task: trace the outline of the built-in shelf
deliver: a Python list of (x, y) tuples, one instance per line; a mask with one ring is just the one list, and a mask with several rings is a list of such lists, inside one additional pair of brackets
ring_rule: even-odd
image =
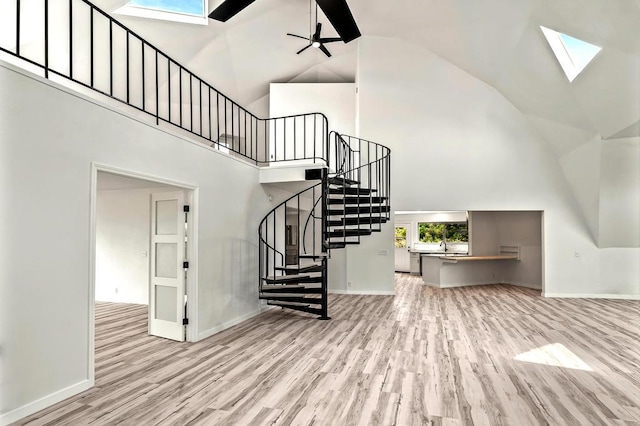
[(518, 245), (501, 245), (499, 250), (499, 254), (502, 256), (515, 256), (519, 261), (520, 259), (520, 246)]

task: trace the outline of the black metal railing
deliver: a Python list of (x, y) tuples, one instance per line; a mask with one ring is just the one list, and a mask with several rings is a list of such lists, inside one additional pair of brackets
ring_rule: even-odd
[[(330, 137), (330, 145), (335, 146), (334, 152), (335, 160), (328, 163), (337, 165), (335, 177), (355, 182), (348, 187), (344, 185), (338, 193), (331, 194), (342, 200), (349, 196), (354, 202), (348, 205), (344, 205), (344, 214), (340, 219), (343, 223), (341, 227), (332, 227), (332, 231), (342, 231), (342, 237), (333, 237), (327, 232), (326, 241), (330, 244), (335, 243), (360, 242), (361, 235), (348, 236), (348, 230), (358, 229), (373, 232), (381, 230), (383, 223), (390, 219), (390, 169), (391, 165), (389, 148), (380, 144), (355, 137), (331, 132)], [(349, 213), (349, 211), (359, 211), (359, 214)]]
[(175, 126), (215, 148), (259, 164), (297, 160), (321, 161), (329, 157), (327, 118), (322, 114), (316, 113), (266, 119), (259, 118), (250, 112), (105, 12), (86, 0), (5, 0), (0, 17), (0, 51), (19, 59), (19, 63), (42, 72), (46, 78), (85, 88), (122, 103), (152, 118), (158, 126), (165, 123)]
[(322, 216), (322, 203), (325, 189), (322, 181), (288, 198), (279, 204), (264, 217), (259, 226), (259, 250), (260, 278), (279, 275), (278, 268), (288, 265), (300, 265), (300, 258), (305, 255), (317, 256), (323, 253), (322, 246), (322, 239), (323, 233), (322, 224), (319, 220)]
[[(323, 311), (322, 317), (327, 317), (327, 268), (326, 255), (334, 247), (341, 247), (360, 242), (360, 231), (365, 235), (380, 229), (390, 218), (390, 150), (385, 146), (358, 138), (331, 132), (329, 141), (331, 157), (327, 158), (328, 172), (323, 175), (321, 181), (278, 204), (261, 222), (259, 228), (259, 278), (261, 291), (264, 283), (292, 271), (304, 270), (303, 258), (311, 258), (315, 263), (322, 262), (323, 283), (321, 304)], [(341, 215), (331, 214), (331, 208), (337, 206), (344, 211)], [(334, 234), (342, 234), (338, 239)]]

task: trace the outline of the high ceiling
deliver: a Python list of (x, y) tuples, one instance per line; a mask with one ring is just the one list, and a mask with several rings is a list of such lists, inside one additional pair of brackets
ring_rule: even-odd
[[(526, 116), (541, 136), (549, 140), (560, 155), (595, 137), (637, 137), (640, 123), (640, 1), (630, 0), (347, 0), (364, 37), (394, 37), (415, 45), (416, 49), (427, 49), (495, 88)], [(303, 40), (285, 36), (287, 32), (303, 35), (309, 33), (309, 0), (257, 0), (225, 24), (210, 20), (208, 27), (121, 16), (119, 19), (194, 72), (257, 113), (265, 113), (270, 82), (353, 82), (356, 74), (358, 41), (327, 45), (334, 56), (328, 58), (316, 49), (309, 49), (299, 56), (294, 53), (305, 45)], [(540, 30), (541, 25), (604, 48), (573, 82), (569, 83)], [(101, 7), (110, 13), (126, 2), (122, 0), (94, 0)], [(324, 37), (337, 35), (320, 11)], [(210, 1), (209, 11), (220, 2)], [(563, 144), (553, 144), (560, 137)]]

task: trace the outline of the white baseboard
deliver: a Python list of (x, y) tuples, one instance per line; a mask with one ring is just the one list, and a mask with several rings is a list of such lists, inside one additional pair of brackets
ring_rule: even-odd
[(573, 298), (596, 299), (605, 299), (628, 300), (640, 300), (640, 295), (636, 294), (589, 294), (567, 293), (543, 293), (543, 297), (552, 298)]
[(329, 289), (327, 293), (334, 294), (359, 295), (395, 295), (395, 291), (375, 291), (343, 290), (333, 290)]
[(489, 282), (485, 282), (463, 283), (452, 283), (442, 284), (438, 287), (443, 288), (448, 288), (463, 287), (472, 286), (489, 285), (493, 285), (500, 284), (500, 283), (493, 281)]
[(485, 282), (463, 283), (451, 283), (441, 284), (426, 282), (424, 282), (424, 284), (432, 287), (445, 289), (443, 288), (452, 288), (472, 286), (486, 285), (490, 285), (501, 284), (493, 281), (491, 282)]
[(76, 395), (91, 388), (94, 384), (89, 380), (84, 380), (80, 382), (58, 391), (6, 413), (0, 414), (0, 426), (5, 426), (17, 421), (60, 402), (66, 399)]
[(451, 288), (472, 286), (487, 285), (492, 285), (503, 284), (516, 286), (528, 288), (533, 289), (540, 290), (542, 289), (534, 284), (502, 281), (500, 282), (490, 281), (492, 282), (486, 282), (464, 283), (455, 283), (439, 284), (427, 282), (424, 282), (424, 284), (432, 287), (439, 288)]
[(239, 317), (237, 317), (220, 325), (205, 331), (198, 334), (198, 341), (205, 339), (214, 335), (220, 332), (236, 325), (242, 322), (252, 318), (262, 313), (271, 309), (275, 308), (275, 306), (264, 306), (257, 310), (248, 313)]
[(529, 289), (542, 290), (542, 289), (541, 285), (537, 284), (527, 283), (516, 282), (502, 281), (501, 284), (505, 284), (510, 285), (522, 287), (529, 288)]

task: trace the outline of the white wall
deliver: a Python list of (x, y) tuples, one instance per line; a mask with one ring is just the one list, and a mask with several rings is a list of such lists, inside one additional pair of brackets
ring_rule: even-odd
[(355, 135), (355, 83), (270, 83), (269, 116), (275, 117), (316, 112), (322, 113), (327, 117), (330, 130), (349, 135)]
[[(612, 294), (628, 294), (630, 282), (635, 286), (636, 268), (631, 262), (618, 269), (610, 267), (610, 259), (601, 255), (553, 152), (530, 127), (528, 122), (519, 111), (493, 88), (433, 54), (405, 41), (376, 37), (362, 37), (359, 41), (358, 93), (359, 121), (358, 126), (361, 137), (379, 142), (390, 147), (392, 152), (392, 204), (396, 210), (536, 210), (545, 212), (545, 292), (551, 294), (602, 294), (606, 286)], [(600, 271), (611, 271), (605, 283), (600, 278)], [(640, 257), (640, 250), (633, 248), (628, 257)], [(608, 283), (619, 283), (611, 289)]]
[[(203, 337), (233, 322), (256, 313), (260, 307), (257, 295), (257, 225), (272, 205), (258, 182), (258, 169), (217, 153), (204, 146), (186, 141), (53, 87), (0, 66), (0, 197), (9, 209), (1, 208), (0, 235), (1, 282), (0, 337), (2, 377), (0, 383), (0, 413), (4, 414), (22, 407), (27, 411), (38, 406), (28, 405), (41, 398), (50, 397), (49, 402), (87, 386), (88, 370), (90, 281), (90, 217), (91, 163), (95, 162), (198, 187), (198, 253), (197, 264), (199, 311), (198, 334)], [(67, 393), (56, 393), (71, 386)]]
[(601, 157), (601, 148), (602, 142), (599, 138), (585, 144), (561, 157), (559, 161), (567, 180), (571, 186), (572, 190), (591, 233), (593, 240), (597, 243), (599, 240), (599, 217), (600, 195)]
[(600, 188), (599, 223), (599, 247), (605, 248), (612, 247), (640, 247), (640, 138), (631, 138), (602, 141), (602, 155)]
[(338, 293), (346, 293), (348, 290), (347, 263), (347, 249), (337, 249), (331, 251), (331, 257), (328, 262), (328, 284), (329, 292)]
[(347, 271), (348, 291), (352, 293), (373, 294), (394, 294), (394, 271), (395, 267), (394, 256), (394, 229), (392, 221), (381, 226), (381, 232), (375, 232), (369, 236), (362, 237), (359, 245), (347, 245)]
[(475, 256), (487, 256), (499, 254), (499, 250), (500, 242), (498, 229), (496, 223), (496, 218), (494, 212), (480, 211), (471, 211), (469, 214), (469, 232), (470, 236), (469, 253)]
[(609, 248), (620, 247), (636, 248), (640, 247), (640, 137), (605, 140), (598, 138), (564, 155), (560, 160), (564, 172), (580, 205), (583, 214), (586, 219), (594, 239), (599, 248)]

